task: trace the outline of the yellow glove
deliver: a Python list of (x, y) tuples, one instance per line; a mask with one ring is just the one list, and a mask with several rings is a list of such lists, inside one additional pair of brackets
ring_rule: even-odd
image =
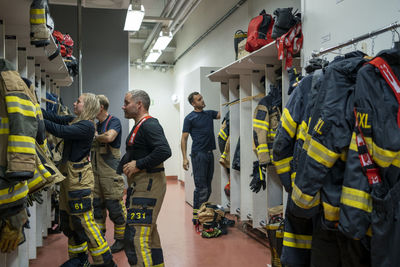
[(7, 253), (11, 252), (16, 249), (21, 242), (26, 241), (23, 232), (23, 226), (26, 222), (28, 218), (25, 207), (20, 212), (12, 216), (8, 217), (3, 220), (0, 236), (0, 249), (2, 253)]

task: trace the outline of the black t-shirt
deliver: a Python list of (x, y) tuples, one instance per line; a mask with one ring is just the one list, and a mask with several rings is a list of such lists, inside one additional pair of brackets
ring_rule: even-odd
[(186, 116), (184, 120), (183, 128), (182, 132), (189, 132), (193, 141), (192, 146), (192, 152), (206, 151), (210, 151), (216, 149), (215, 140), (213, 122), (213, 120), (217, 118), (218, 112), (213, 110), (204, 110), (206, 111), (197, 112), (193, 111)]
[[(134, 131), (138, 124), (133, 127), (127, 138), (126, 143), (126, 147), (127, 153), (123, 158), (129, 157), (128, 161), (136, 160), (136, 164), (139, 169), (151, 169), (163, 162), (171, 156), (171, 151), (170, 147), (166, 138), (162, 127), (159, 123), (157, 119), (153, 118), (149, 118), (142, 123), (140, 127), (135, 136), (134, 142), (132, 145), (129, 141)], [(124, 158), (121, 163), (126, 163)]]
[(72, 116), (61, 116), (42, 110), (44, 118), (45, 126), (47, 131), (57, 137), (64, 139), (63, 161), (79, 162), (85, 157), (89, 155), (94, 136), (95, 128), (94, 123), (88, 120), (83, 120), (72, 124), (68, 124), (75, 118)]
[(110, 115), (108, 115), (106, 119), (102, 122), (97, 122), (97, 132), (99, 135), (104, 133), (108, 131), (109, 130), (114, 129), (117, 133), (117, 135), (113, 142), (109, 143), (110, 146), (114, 148), (120, 148), (121, 144), (121, 125), (120, 121), (117, 117)]

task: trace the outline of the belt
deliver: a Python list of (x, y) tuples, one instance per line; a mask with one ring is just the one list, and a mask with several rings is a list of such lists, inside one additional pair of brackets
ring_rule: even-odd
[(73, 164), (73, 166), (72, 164), (73, 168), (81, 168), (85, 166), (91, 162), (87, 161), (86, 162)]
[(154, 173), (161, 172), (165, 170), (162, 166), (161, 168), (147, 169), (146, 170), (147, 173)]

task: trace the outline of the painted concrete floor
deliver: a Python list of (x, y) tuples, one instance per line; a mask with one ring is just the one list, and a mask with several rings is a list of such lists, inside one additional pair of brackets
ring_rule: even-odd
[[(270, 262), (270, 253), (269, 249), (235, 227), (229, 228), (228, 234), (217, 238), (209, 239), (202, 238), (195, 230), (191, 222), (192, 210), (191, 206), (185, 202), (184, 187), (176, 180), (168, 180), (166, 196), (158, 219), (158, 228), (164, 253), (165, 267), (266, 267)], [(44, 247), (38, 248), (37, 259), (30, 261), (30, 267), (55, 267), (59, 266), (68, 259), (67, 250), (67, 238), (62, 234), (54, 234), (48, 236), (44, 241)], [(124, 251), (114, 254), (114, 260), (119, 267), (129, 267)], [(110, 245), (114, 242), (113, 237), (113, 224), (108, 218), (106, 238)]]

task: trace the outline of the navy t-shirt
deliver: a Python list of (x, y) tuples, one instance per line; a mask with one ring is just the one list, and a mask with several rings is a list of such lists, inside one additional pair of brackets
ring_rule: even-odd
[(204, 110), (200, 112), (193, 111), (186, 116), (184, 120), (183, 128), (183, 132), (187, 132), (190, 134), (193, 141), (192, 146), (192, 152), (206, 151), (210, 151), (216, 149), (213, 125), (213, 119), (216, 119), (218, 112), (213, 110)]
[(113, 129), (118, 133), (116, 138), (115, 138), (113, 142), (109, 143), (111, 147), (116, 148), (120, 148), (121, 144), (121, 125), (120, 121), (117, 117), (109, 115), (108, 115), (106, 119), (102, 122), (97, 122), (97, 131), (99, 135), (104, 133), (108, 131), (109, 130)]

